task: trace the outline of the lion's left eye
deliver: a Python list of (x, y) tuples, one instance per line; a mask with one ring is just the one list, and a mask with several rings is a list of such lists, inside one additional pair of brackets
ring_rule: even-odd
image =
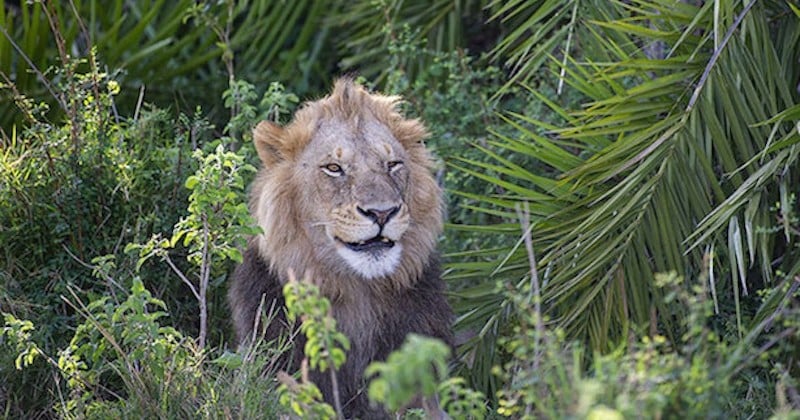
[(334, 163), (330, 163), (321, 167), (324, 172), (330, 176), (336, 177), (341, 176), (344, 172), (343, 168), (338, 164)]
[(390, 161), (387, 163), (387, 167), (390, 172), (397, 170), (403, 166), (403, 162), (401, 161)]

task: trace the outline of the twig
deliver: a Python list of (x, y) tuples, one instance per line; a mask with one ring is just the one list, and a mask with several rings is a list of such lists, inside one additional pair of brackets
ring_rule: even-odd
[(797, 329), (795, 328), (788, 328), (772, 338), (764, 344), (758, 348), (758, 350), (735, 368), (730, 375), (731, 378), (740, 372), (740, 371), (749, 366), (752, 361), (764, 353), (777, 343), (785, 339), (796, 335)]
[[(30, 111), (31, 111), (30, 107), (25, 104), (26, 98), (18, 89), (5, 72), (0, 71), (0, 75), (5, 83), (4, 87), (10, 90), (13, 99), (17, 107), (22, 113), (24, 118), (33, 126), (37, 124), (37, 120)], [(3, 132), (3, 136), (6, 137), (5, 132)], [(0, 30), (4, 30), (1, 26)]]
[(198, 298), (200, 309), (200, 325), (199, 346), (201, 350), (204, 349), (207, 333), (207, 300), (206, 298), (210, 275), (209, 242), (209, 226), (207, 217), (204, 213), (202, 216), (203, 230), (203, 244), (201, 260), (200, 292)]
[(333, 367), (333, 363), (332, 356), (329, 356), (330, 372), (331, 381), (334, 404), (337, 415), (337, 419), (344, 420), (345, 418), (343, 414), (342, 405), (340, 399), (338, 383), (336, 376), (336, 371)]
[[(266, 298), (266, 294), (262, 294), (256, 313), (256, 315), (253, 320), (253, 324), (252, 333), (250, 338), (250, 342), (251, 346), (257, 342), (258, 330), (260, 324), (261, 318), (261, 314), (264, 308)], [(273, 300), (270, 310), (270, 315), (272, 315), (275, 307), (275, 301)], [(240, 345), (243, 343), (239, 343)]]
[[(529, 205), (526, 200), (524, 203), (524, 211), (520, 209), (519, 203), (515, 207), (523, 234), (523, 239), (527, 253), (531, 277), (531, 291), (534, 302), (534, 309), (536, 313), (536, 323), (537, 341), (541, 342), (544, 336), (544, 328), (541, 307), (541, 295), (539, 278), (536, 260), (531, 237), (532, 226), (530, 223), (530, 216)], [(538, 369), (539, 364), (540, 352), (537, 350), (533, 363), (533, 368)]]
[[(70, 58), (66, 48), (66, 41), (61, 30), (55, 7), (54, 2), (44, 2), (42, 9), (47, 19), (52, 32), (55, 39), (60, 58), (66, 75), (65, 80), (69, 89), (68, 98), (64, 104), (69, 106), (65, 109), (70, 121), (70, 136), (73, 148), (73, 155), (78, 153), (80, 139), (81, 123), (78, 117), (78, 96), (76, 90), (76, 85), (73, 72), (74, 68), (70, 62)], [(77, 236), (81, 237), (80, 229)]]
[[(87, 263), (72, 253), (66, 245), (62, 244), (61, 245), (64, 250), (70, 257), (81, 265), (85, 267), (91, 269), (100, 273), (105, 280), (111, 285), (115, 286), (122, 291), (126, 290), (111, 277), (101, 270), (97, 270), (98, 266)], [(109, 287), (110, 290), (115, 301), (117, 301), (117, 297), (115, 292), (113, 288)]]
[(749, 11), (756, 2), (758, 0), (751, 0), (744, 8), (744, 10), (738, 15), (733, 23), (726, 33), (719, 46), (714, 51), (709, 61), (706, 66), (702, 75), (684, 112), (689, 113), (698, 99), (702, 89), (703, 88), (710, 73), (733, 34)]
[[(144, 381), (135, 366), (131, 361), (128, 354), (123, 350), (110, 332), (105, 328), (99, 322), (80, 299), (75, 292), (72, 287), (68, 287), (68, 290), (77, 303), (77, 305), (66, 298), (65, 296), (61, 296), (61, 299), (87, 320), (91, 322), (94, 326), (115, 350), (122, 360), (131, 376), (137, 383), (132, 383), (127, 380), (127, 376), (120, 374), (120, 378), (128, 385), (129, 389), (133, 389), (144, 402), (146, 398), (142, 391), (145, 387)], [(112, 392), (115, 397), (122, 399), (122, 397)]]
[[(748, 336), (757, 335), (771, 327), (778, 315), (784, 312), (787, 300), (791, 298), (800, 286), (800, 274), (793, 278), (792, 283), (789, 287), (782, 300), (782, 305), (774, 311), (765, 319), (756, 326), (752, 328)], [(761, 354), (782, 339), (796, 332), (797, 328), (788, 328), (759, 348), (759, 350), (756, 355)], [(743, 363), (738, 363), (737, 367), (732, 370), (731, 376), (735, 375), (749, 364), (756, 356), (751, 356)]]
[(134, 123), (138, 122), (138, 120), (140, 113), (141, 108), (143, 101), (145, 90), (145, 86), (143, 83), (140, 88), (139, 94), (136, 105), (133, 119)]
[(168, 254), (164, 254), (164, 258), (167, 263), (171, 268), (178, 276), (191, 290), (194, 296), (199, 300), (200, 296), (193, 284), (184, 274), (172, 261)]
[[(99, 100), (100, 96), (99, 83), (97, 77), (98, 68), (95, 55), (93, 51), (93, 41), (89, 32), (75, 5), (74, 0), (69, 0), (70, 5), (74, 16), (86, 40), (87, 46), (87, 55), (89, 59), (90, 71), (92, 82), (92, 89), (97, 100), (94, 101), (95, 108), (98, 115), (102, 115), (101, 104)], [(105, 132), (104, 128), (106, 119), (101, 119), (99, 132)]]
[(4, 25), (0, 25), (0, 30), (12, 46), (28, 65), (32, 71), (36, 74), (37, 77), (43, 84), (48, 91), (58, 103), (61, 108), (66, 111), (68, 109), (60, 96), (56, 94), (50, 82), (36, 66), (28, 56), (17, 44), (8, 33)]

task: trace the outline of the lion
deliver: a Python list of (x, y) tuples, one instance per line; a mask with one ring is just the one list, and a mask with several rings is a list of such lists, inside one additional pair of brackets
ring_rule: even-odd
[[(345, 364), (336, 372), (344, 414), (348, 417), (380, 418), (389, 416), (381, 407), (371, 407), (366, 397), (364, 371), (371, 362), (384, 360), (411, 332), (441, 339), (452, 347), (452, 311), (446, 298), (436, 247), (443, 225), (443, 194), (432, 173), (433, 161), (423, 141), (429, 135), (420, 120), (404, 118), (398, 110), (399, 97), (373, 94), (347, 77), (336, 81), (331, 95), (305, 104), (296, 113), (291, 123), (283, 127), (265, 121), (258, 124), (252, 135), (262, 165), (251, 187), (250, 210), (264, 232), (250, 239), (242, 262), (234, 271), (228, 297), (239, 344), (248, 343), (254, 338), (254, 327), (261, 318), (260, 307), (283, 308), (282, 286), (288, 281), (289, 272), (312, 279), (331, 304), (331, 311), (339, 329), (352, 343)], [(268, 341), (292, 330), (281, 310), (265, 329)], [(313, 371), (310, 378), (319, 386), (327, 403), (333, 401), (329, 375)], [(303, 338), (296, 336), (292, 358), (295, 370), (302, 357)]]

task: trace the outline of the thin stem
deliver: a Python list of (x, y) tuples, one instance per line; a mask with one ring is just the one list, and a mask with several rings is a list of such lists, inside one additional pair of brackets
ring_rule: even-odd
[(209, 230), (208, 221), (205, 213), (202, 217), (203, 227), (203, 242), (201, 268), (200, 289), (199, 303), (200, 307), (200, 327), (199, 346), (201, 350), (204, 348), (207, 334), (207, 300), (206, 298), (210, 275), (210, 262), (208, 253), (209, 249)]
[[(4, 26), (0, 25), (0, 31), (5, 37), (9, 43), (17, 52), (20, 56), (28, 65), (31, 70), (36, 74), (37, 78), (43, 85), (64, 111), (68, 110), (66, 104), (61, 96), (56, 93), (51, 83), (35, 65), (27, 54), (23, 51), (6, 30)], [(3, 73), (8, 85), (14, 87), (10, 80), (5, 77), (5, 73)], [(16, 96), (22, 96), (21, 94)]]
[[(102, 271), (98, 270), (97, 272), (101, 274), (104, 279), (108, 282), (110, 290), (115, 301), (118, 302), (117, 296), (112, 285), (121, 290), (121, 291), (125, 291), (125, 289), (111, 277), (106, 273)], [(98, 266), (93, 265), (86, 262), (82, 260), (69, 250), (69, 248), (64, 244), (62, 244), (62, 248), (70, 257), (81, 265), (88, 269), (97, 270)]]
[[(81, 124), (78, 115), (78, 96), (76, 90), (76, 82), (74, 79), (73, 71), (74, 67), (67, 52), (66, 45), (66, 41), (61, 30), (53, 1), (46, 3), (42, 9), (47, 19), (56, 42), (57, 47), (61, 61), (65, 71), (65, 79), (68, 89), (68, 98), (64, 102), (67, 106), (66, 111), (70, 121), (70, 133), (74, 154), (78, 153), (79, 147)], [(81, 245), (78, 250), (83, 250)]]
[(172, 261), (169, 255), (165, 254), (164, 259), (171, 268), (176, 274), (190, 289), (192, 293), (199, 302), (200, 299), (200, 295), (196, 289), (193, 284), (185, 275)]
[(337, 414), (337, 418), (340, 420), (344, 419), (342, 407), (340, 399), (339, 392), (338, 382), (336, 376), (336, 372), (333, 368), (333, 361), (331, 357), (329, 357), (329, 363), (331, 367), (330, 371), (332, 390), (334, 402), (334, 406)]
[[(531, 235), (532, 227), (530, 223), (530, 214), (528, 202), (526, 200), (523, 211), (518, 204), (516, 210), (520, 223), (523, 234), (523, 239), (527, 253), (531, 276), (531, 292), (533, 296), (536, 319), (537, 345), (543, 339), (544, 335), (544, 328), (541, 307), (541, 295), (540, 284), (536, 260), (534, 250), (532, 244), (532, 239)], [(541, 352), (537, 351), (533, 363), (534, 370), (538, 369), (540, 356)]]

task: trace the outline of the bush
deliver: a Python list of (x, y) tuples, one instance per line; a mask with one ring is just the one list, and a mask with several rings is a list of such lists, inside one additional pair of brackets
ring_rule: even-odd
[[(568, 340), (561, 328), (536, 329), (537, 313), (529, 300), (530, 288), (508, 289), (507, 296), (514, 305), (515, 325), (501, 342), (509, 357), (505, 363), (494, 370), (504, 387), (497, 393), (499, 414), (514, 418), (727, 418), (733, 413), (754, 418), (768, 418), (774, 411), (769, 401), (771, 393), (778, 391), (780, 398), (786, 398), (785, 370), (770, 361), (784, 359), (789, 349), (776, 344), (795, 333), (800, 320), (796, 300), (800, 283), (787, 282), (763, 302), (767, 306), (774, 297), (789, 299), (773, 313), (772, 319), (742, 339), (721, 336), (712, 326), (713, 304), (703, 286), (690, 286), (673, 272), (655, 276), (666, 295), (666, 304), (681, 311), (680, 330), (673, 341), (660, 335), (630, 341), (611, 353), (586, 355), (590, 352), (583, 343)], [(776, 368), (765, 384), (753, 379)]]

